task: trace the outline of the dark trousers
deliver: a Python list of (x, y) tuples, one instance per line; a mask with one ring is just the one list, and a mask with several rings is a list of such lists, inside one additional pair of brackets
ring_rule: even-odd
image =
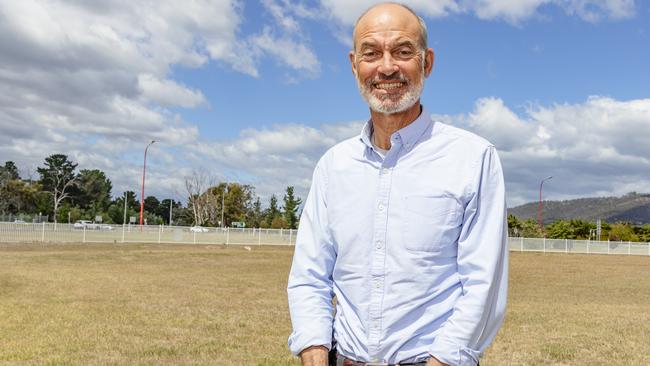
[(336, 366), (337, 358), (337, 354), (335, 346), (333, 345), (332, 349), (329, 352), (328, 358), (329, 362), (328, 361), (329, 366)]
[[(337, 366), (337, 356), (336, 348), (334, 347), (331, 348), (333, 349), (329, 351), (328, 359), (329, 363), (328, 361), (329, 366)], [(478, 364), (477, 362), (477, 366), (480, 366), (479, 362)]]

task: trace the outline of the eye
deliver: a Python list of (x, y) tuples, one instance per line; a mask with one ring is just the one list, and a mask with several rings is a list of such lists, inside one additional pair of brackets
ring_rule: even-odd
[(379, 54), (378, 52), (371, 50), (367, 50), (362, 53), (362, 57), (365, 59), (369, 59), (376, 58)]
[(414, 54), (413, 50), (412, 50), (409, 48), (402, 48), (396, 51), (397, 55), (397, 56), (401, 58), (409, 58), (413, 56)]

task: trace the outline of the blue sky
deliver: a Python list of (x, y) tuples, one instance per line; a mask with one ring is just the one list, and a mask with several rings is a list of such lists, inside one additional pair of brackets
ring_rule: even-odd
[[(82, 5), (75, 2), (25, 0), (0, 2), (0, 160), (14, 160), (26, 177), (51, 153), (66, 153), (83, 167), (103, 169), (113, 181), (115, 196), (126, 189), (138, 191), (143, 147), (151, 138), (160, 141), (150, 149), (147, 192), (161, 197), (185, 198), (184, 179), (198, 169), (217, 179), (254, 184), (263, 200), (293, 184), (301, 196), (306, 196), (314, 163), (323, 152), (337, 142), (356, 134), (369, 113), (357, 90), (347, 57), (353, 20), (374, 1), (327, 0), (303, 2), (290, 0), (159, 2), (154, 9), (144, 2), (111, 1)], [(596, 195), (619, 195), (631, 191), (650, 192), (650, 4), (631, 0), (565, 0), (496, 1), (441, 0), (406, 2), (423, 16), (429, 29), (429, 43), (437, 55), (433, 72), (426, 83), (422, 101), (436, 119), (481, 134), (497, 145), (503, 162), (510, 206), (535, 200), (539, 179), (552, 174), (555, 179), (545, 184), (546, 198), (559, 199)]]
[[(623, 100), (648, 97), (650, 89), (650, 72), (644, 72), (650, 64), (650, 40), (647, 32), (649, 17), (643, 17), (643, 8), (638, 4), (638, 15), (625, 20), (588, 22), (575, 16), (568, 16), (561, 9), (552, 6), (542, 7), (538, 16), (515, 25), (499, 20), (482, 20), (472, 16), (460, 15), (426, 20), (430, 33), (430, 44), (436, 53), (436, 64), (422, 101), (437, 113), (455, 114), (470, 111), (476, 99), (486, 96), (499, 96), (515, 109), (533, 102), (545, 104), (582, 102), (590, 95), (608, 96)], [(317, 78), (301, 78), (299, 74), (272, 60), (260, 62), (260, 77), (247, 78), (225, 67), (213, 66), (197, 69), (179, 69), (174, 71), (173, 76), (188, 86), (202, 90), (212, 106), (182, 113), (190, 120), (196, 120), (214, 137), (235, 138), (243, 126), (268, 126), (274, 123), (299, 122), (314, 126), (335, 121), (366, 119), (367, 109), (358, 95), (347, 57), (349, 46), (337, 40), (325, 23), (318, 21), (304, 21), (302, 25), (313, 51), (317, 56), (322, 68)], [(244, 14), (255, 24), (270, 22), (264, 9), (257, 2), (246, 2)], [(287, 75), (301, 80), (297, 84), (287, 82)], [(251, 31), (259, 31), (260, 26), (244, 26)], [(242, 108), (242, 104), (255, 101), (251, 108)]]

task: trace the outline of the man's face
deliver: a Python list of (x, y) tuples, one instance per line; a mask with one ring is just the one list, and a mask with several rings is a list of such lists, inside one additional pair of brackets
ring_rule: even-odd
[(375, 8), (368, 12), (359, 22), (355, 30), (355, 51), (350, 53), (350, 58), (361, 94), (372, 110), (381, 113), (389, 114), (402, 112), (414, 106), (419, 100), (424, 84), (424, 80), (430, 73), (433, 60), (433, 53), (431, 49), (424, 50), (420, 45), (420, 29), (416, 17), (401, 6), (388, 5)]

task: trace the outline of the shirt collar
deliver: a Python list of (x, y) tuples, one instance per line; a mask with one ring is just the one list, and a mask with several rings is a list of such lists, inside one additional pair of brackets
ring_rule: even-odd
[[(426, 108), (423, 105), (421, 112), (417, 119), (408, 125), (397, 131), (391, 136), (391, 141), (393, 144), (400, 143), (409, 151), (418, 141), (425, 131), (430, 125), (432, 121)], [(363, 127), (359, 138), (367, 147), (372, 148), (373, 146), (371, 140), (373, 129), (372, 120), (368, 120)]]

